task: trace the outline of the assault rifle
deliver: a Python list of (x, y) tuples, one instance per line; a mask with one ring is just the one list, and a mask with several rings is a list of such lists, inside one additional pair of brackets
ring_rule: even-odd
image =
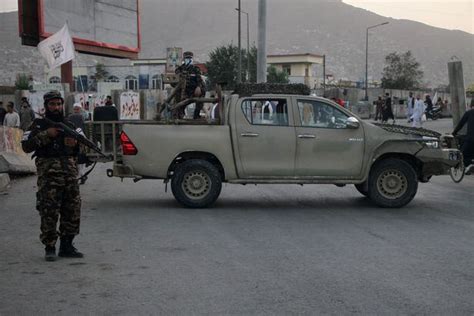
[(82, 135), (72, 128), (61, 122), (56, 122), (50, 119), (43, 115), (37, 114), (39, 115), (52, 127), (56, 128), (62, 132), (68, 137), (73, 138), (79, 143), (89, 148), (103, 157), (109, 159), (111, 158), (111, 155), (105, 155), (98, 146), (83, 135)]

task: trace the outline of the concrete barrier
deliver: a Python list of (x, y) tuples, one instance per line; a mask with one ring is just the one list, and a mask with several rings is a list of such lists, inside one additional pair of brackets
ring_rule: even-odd
[(0, 129), (0, 173), (19, 174), (32, 174), (36, 172), (35, 162), (31, 160), (30, 156), (23, 152), (21, 146), (21, 142), (23, 135), (22, 129), (5, 127), (1, 126)]
[(10, 181), (9, 175), (6, 173), (0, 173), (0, 192), (5, 191), (8, 189)]

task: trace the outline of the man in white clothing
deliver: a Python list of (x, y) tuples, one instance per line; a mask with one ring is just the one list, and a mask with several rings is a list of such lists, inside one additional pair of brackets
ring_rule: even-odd
[(411, 117), (412, 121), (412, 127), (422, 127), (423, 121), (422, 123), (422, 118), (425, 111), (425, 106), (423, 100), (420, 99), (419, 93), (416, 97), (416, 99), (414, 104), (413, 113)]
[(14, 127), (19, 128), (20, 126), (20, 118), (18, 114), (14, 110), (14, 106), (13, 102), (8, 102), (7, 107), (7, 112), (4, 118), (3, 125), (7, 127)]

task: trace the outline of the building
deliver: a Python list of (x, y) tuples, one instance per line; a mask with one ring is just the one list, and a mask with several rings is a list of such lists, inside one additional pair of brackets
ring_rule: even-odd
[[(74, 66), (73, 71), (75, 91), (96, 91), (97, 87), (97, 80), (96, 76), (100, 74), (105, 77), (99, 79), (105, 82), (114, 82), (121, 83), (124, 89), (130, 90), (149, 89), (157, 89), (161, 88), (161, 76), (165, 71), (166, 59), (142, 59), (140, 60), (133, 60), (127, 61), (127, 64), (119, 65), (103, 65), (99, 64), (91, 66)], [(57, 83), (61, 82), (60, 73), (60, 67), (49, 72), (46, 67), (44, 82), (51, 83)]]
[(271, 55), (267, 55), (267, 64), (276, 67), (278, 70), (287, 72), (290, 83), (302, 83), (307, 85), (308, 87), (313, 88), (319, 87), (323, 79), (323, 68), (325, 57), (321, 55), (306, 53), (304, 54)]

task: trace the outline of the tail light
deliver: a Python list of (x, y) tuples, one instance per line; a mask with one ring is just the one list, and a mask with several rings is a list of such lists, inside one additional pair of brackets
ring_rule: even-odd
[(138, 152), (137, 148), (135, 146), (128, 136), (127, 136), (125, 132), (122, 131), (120, 135), (120, 140), (121, 142), (123, 155), (136, 155)]

